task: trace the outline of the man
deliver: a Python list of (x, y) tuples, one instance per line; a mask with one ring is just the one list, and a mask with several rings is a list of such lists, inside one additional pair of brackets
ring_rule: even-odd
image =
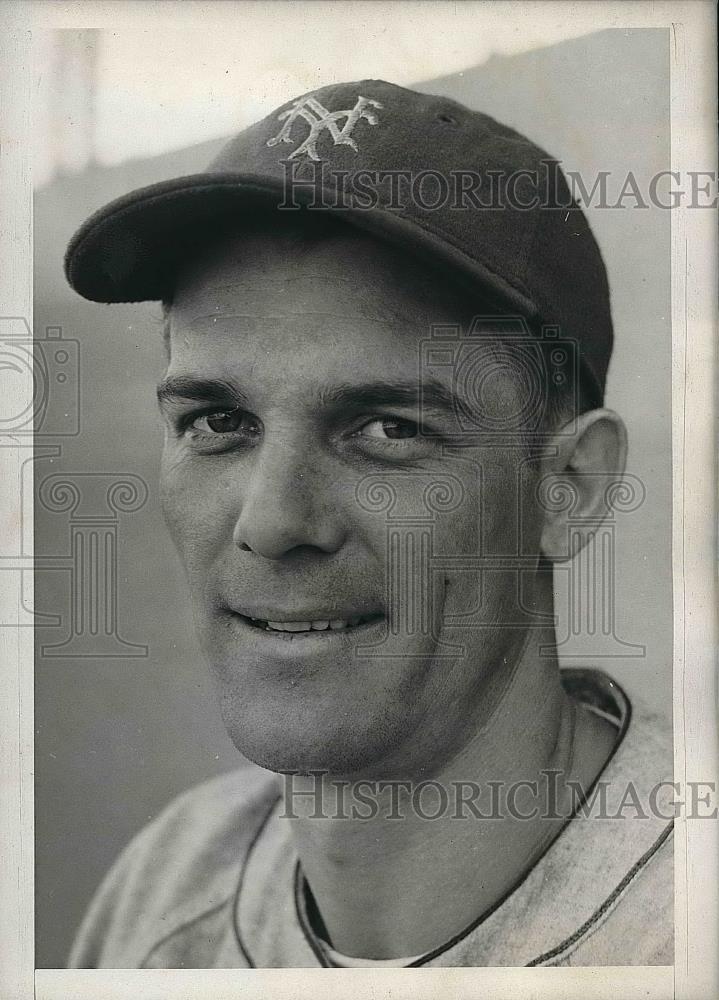
[(663, 725), (600, 670), (558, 670), (551, 567), (590, 543), (625, 463), (626, 437), (621, 419), (602, 405), (612, 335), (606, 275), (597, 245), (555, 162), (510, 129), (456, 104), (373, 80), (327, 87), (290, 103), (232, 140), (207, 172), (131, 193), (90, 218), (69, 246), (65, 268), (73, 288), (94, 301), (163, 301), (169, 365), (157, 392), (166, 428), (160, 491), (166, 519), (187, 571), (196, 619), (229, 735), (249, 764), (185, 794), (135, 838), (107, 877), (80, 931), (70, 964), (82, 967), (230, 967), (671, 964), (673, 935), (670, 812), (655, 788), (672, 775)]

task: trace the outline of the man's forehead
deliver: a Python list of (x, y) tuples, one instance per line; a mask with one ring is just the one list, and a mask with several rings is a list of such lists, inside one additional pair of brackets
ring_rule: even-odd
[(397, 297), (390, 295), (368, 295), (366, 285), (325, 275), (310, 273), (297, 277), (278, 275), (271, 277), (255, 277), (238, 271), (235, 280), (210, 282), (194, 288), (174, 302), (170, 313), (171, 330), (196, 333), (235, 331), (239, 334), (271, 329), (273, 323), (308, 332), (323, 326), (338, 323), (344, 329), (348, 323), (357, 325), (357, 332), (373, 323), (385, 328), (388, 333), (423, 329), (428, 315), (424, 308), (414, 309)]
[[(283, 393), (310, 387), (322, 394), (334, 386), (387, 379), (420, 381), (423, 343), (431, 341), (433, 326), (456, 327), (459, 338), (467, 333), (481, 304), (414, 258), (346, 224), (312, 225), (306, 230), (294, 220), (280, 225), (261, 224), (244, 233), (214, 240), (186, 270), (170, 310), (170, 371), (201, 377), (223, 377), (237, 373), (244, 383), (249, 377), (263, 381), (268, 389), (285, 381)], [(496, 340), (489, 332), (469, 343), (473, 353), (495, 350)], [(455, 373), (446, 369), (435, 372), (436, 380), (450, 387)]]
[[(471, 424), (471, 412), (476, 388), (472, 380), (458, 378), (452, 366), (424, 367), (423, 337), (409, 325), (392, 325), (378, 319), (308, 314), (294, 317), (232, 315), (212, 316), (191, 330), (176, 331), (164, 384), (175, 397), (233, 400), (244, 408), (265, 407), (279, 409), (298, 406), (297, 412), (360, 406), (364, 409), (400, 406), (427, 414), (442, 412), (451, 416), (463, 410)], [(485, 373), (481, 381), (481, 409), (497, 420), (506, 404), (515, 413), (518, 387), (504, 364), (494, 364), (497, 341), (489, 336), (470, 345), (472, 367)]]
[(250, 315), (275, 309), (286, 315), (326, 311), (346, 316), (373, 315), (379, 318), (401, 318), (410, 315), (415, 322), (423, 317), (429, 325), (435, 315), (454, 316), (459, 323), (469, 307), (466, 297), (417, 259), (345, 223), (307, 223), (282, 218), (280, 222), (255, 224), (246, 231), (221, 237), (199, 248), (178, 275), (173, 298), (173, 313), (204, 315)]

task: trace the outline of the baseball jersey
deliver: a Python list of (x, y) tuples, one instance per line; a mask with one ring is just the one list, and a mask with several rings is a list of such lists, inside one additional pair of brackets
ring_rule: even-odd
[[(238, 968), (327, 967), (351, 963), (332, 951), (313, 918), (312, 901), (283, 811), (276, 775), (248, 764), (183, 793), (131, 841), (103, 882), (81, 926), (69, 962), (71, 968)], [(633, 698), (632, 705), (616, 683), (596, 670), (562, 670), (564, 688), (580, 703), (617, 726), (617, 744), (594, 789), (603, 786), (602, 806), (578, 810), (535, 864), (502, 899), (461, 932), (428, 953), (405, 960), (409, 966), (463, 966), (672, 965), (673, 956), (672, 742), (668, 722)]]

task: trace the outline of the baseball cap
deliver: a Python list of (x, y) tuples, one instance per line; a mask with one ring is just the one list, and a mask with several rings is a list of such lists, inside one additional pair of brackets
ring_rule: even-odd
[(595, 406), (602, 401), (613, 338), (609, 290), (603, 258), (583, 211), (573, 199), (558, 161), (513, 129), (445, 97), (427, 95), (376, 79), (329, 85), (296, 98), (233, 137), (203, 172), (162, 181), (121, 196), (92, 215), (71, 239), (64, 259), (69, 285), (88, 300), (111, 303), (166, 299), (179, 265), (191, 255), (201, 233), (220, 227), (242, 232), (243, 221), (258, 211), (312, 212), (322, 210), (341, 214), (346, 221), (476, 285), (490, 301), (525, 318), (533, 331), (549, 325), (576, 345), (584, 386)]

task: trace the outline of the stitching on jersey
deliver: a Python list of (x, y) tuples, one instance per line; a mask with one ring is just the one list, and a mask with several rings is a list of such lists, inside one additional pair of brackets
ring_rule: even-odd
[[(205, 918), (217, 912), (229, 903), (237, 899), (243, 882), (247, 859), (277, 803), (277, 798), (272, 803), (271, 809), (263, 819), (248, 848), (245, 863), (242, 868), (237, 889), (232, 891), (217, 904), (209, 907), (193, 917), (176, 926), (151, 947), (140, 964), (139, 968), (145, 968), (146, 964), (159, 949), (177, 935), (193, 926)], [(234, 912), (236, 908), (233, 904), (233, 917), (232, 922), (238, 945), (243, 956), (253, 969), (255, 967), (241, 940), (238, 929), (235, 924)]]
[(635, 864), (629, 871), (597, 910), (572, 935), (559, 945), (527, 963), (527, 967), (533, 967), (545, 963), (571, 948), (575, 944), (579, 943), (581, 938), (588, 934), (607, 912), (612, 907), (634, 879), (646, 866), (672, 832), (674, 823), (672, 819), (667, 825), (655, 842)]
[(239, 902), (250, 858), (260, 837), (264, 831), (280, 800), (279, 794), (272, 802), (266, 814), (257, 829), (248, 847), (241, 873), (233, 898), (232, 915), (232, 924), (237, 944), (243, 957), (247, 962), (250, 968), (257, 968), (243, 941), (239, 925)]
[[(547, 846), (534, 863), (500, 899), (471, 923), (445, 943), (439, 946), (410, 964), (409, 968), (422, 967), (466, 940), (472, 932), (478, 928), (486, 921), (523, 885), (546, 855), (563, 835), (577, 815), (603, 773), (619, 751), (629, 728), (632, 716), (632, 708), (631, 703), (622, 688), (615, 683), (625, 710), (623, 722), (619, 729), (615, 743), (601, 770), (586, 790), (582, 789), (584, 793), (575, 810), (557, 835)], [(600, 679), (608, 677), (601, 671), (592, 670), (588, 672)], [(529, 966), (536, 963), (530, 961)]]
[(151, 947), (145, 957), (140, 964), (138, 968), (146, 968), (146, 964), (157, 950), (178, 934), (209, 916), (225, 907), (232, 898), (232, 893), (217, 904), (210, 907), (194, 917), (187, 920), (174, 928)]

